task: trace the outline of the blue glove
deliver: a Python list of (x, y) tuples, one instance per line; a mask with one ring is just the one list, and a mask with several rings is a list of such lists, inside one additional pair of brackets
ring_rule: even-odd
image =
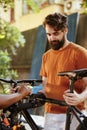
[(32, 90), (32, 94), (37, 94), (41, 89), (42, 91), (42, 84), (41, 84), (37, 86), (33, 86)]

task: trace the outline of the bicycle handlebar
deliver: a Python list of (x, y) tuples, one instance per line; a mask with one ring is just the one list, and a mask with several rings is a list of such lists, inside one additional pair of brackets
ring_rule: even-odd
[(28, 83), (32, 84), (37, 83), (42, 83), (42, 80), (34, 79), (28, 79), (30, 80), (26, 79), (24, 80), (18, 80), (15, 82), (20, 83)]
[(30, 79), (18, 80), (14, 80), (10, 79), (10, 80), (0, 78), (0, 81), (8, 83), (12, 83), (10, 84), (14, 83), (14, 85), (17, 85), (19, 83), (31, 83), (29, 84), (34, 85), (36, 83), (42, 83), (42, 80), (36, 79)]
[(59, 76), (66, 76), (70, 78), (73, 78), (77, 79), (75, 80), (80, 79), (84, 77), (87, 77), (87, 68), (83, 68), (85, 69), (81, 69), (70, 71), (59, 72), (58, 75)]

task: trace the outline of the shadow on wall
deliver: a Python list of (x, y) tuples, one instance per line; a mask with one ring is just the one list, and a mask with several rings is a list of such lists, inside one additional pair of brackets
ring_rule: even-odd
[(41, 24), (37, 29), (37, 31), (35, 41), (34, 45), (35, 43), (33, 54), (31, 67), (30, 72), (29, 78), (32, 79), (40, 79), (40, 74), (39, 76), (41, 66), (42, 58), (43, 53), (46, 51), (47, 41), (46, 33), (45, 30)]
[(18, 48), (17, 51), (17, 55), (13, 56), (15, 55), (12, 55), (12, 67), (17, 70), (19, 75), (19, 79), (29, 78), (32, 79), (38, 79), (40, 78), (39, 73), (42, 59), (42, 55), (46, 50), (47, 44), (47, 40), (45, 31), (42, 25), (41, 25), (36, 28), (22, 32), (22, 33), (24, 36), (26, 40), (25, 46), (23, 47)]
[(21, 33), (24, 35), (24, 36), (26, 40), (25, 46), (23, 47), (18, 48), (17, 51), (17, 55), (13, 55), (13, 53), (11, 57), (12, 57), (12, 63), (11, 61), (12, 67), (13, 68), (17, 70), (19, 74), (19, 78), (21, 79), (29, 77), (29, 71), (31, 67), (32, 62), (32, 58), (35, 44), (34, 45), (35, 41), (35, 40), (37, 28), (33, 28), (35, 29), (27, 30)]

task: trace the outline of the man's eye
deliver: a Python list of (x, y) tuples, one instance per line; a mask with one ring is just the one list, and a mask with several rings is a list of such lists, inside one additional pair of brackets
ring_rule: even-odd
[(51, 36), (51, 34), (47, 34), (47, 36)]

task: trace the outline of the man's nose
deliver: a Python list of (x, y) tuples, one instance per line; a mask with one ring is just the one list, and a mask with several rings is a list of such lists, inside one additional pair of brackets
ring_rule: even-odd
[(55, 36), (51, 35), (50, 37), (50, 41), (54, 41), (55, 40)]

